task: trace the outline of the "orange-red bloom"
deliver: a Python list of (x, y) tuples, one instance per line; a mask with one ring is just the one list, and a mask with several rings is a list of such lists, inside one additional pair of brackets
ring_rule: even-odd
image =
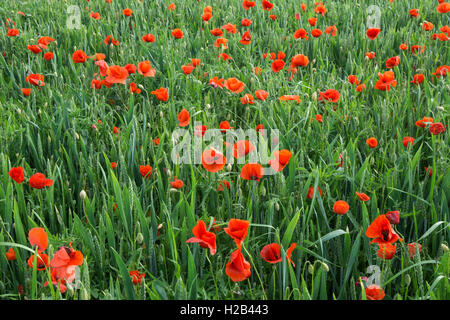
[(274, 170), (278, 172), (282, 171), (289, 162), (290, 158), (291, 158), (292, 154), (289, 150), (285, 149), (284, 149), (280, 151), (275, 151), (274, 154), (275, 160), (269, 160), (269, 164)]
[(378, 144), (378, 142), (376, 138), (374, 137), (370, 137), (372, 138), (368, 138), (366, 141), (367, 145), (371, 148), (375, 148)]
[(7, 260), (9, 261), (13, 261), (17, 259), (16, 256), (15, 252), (13, 248), (9, 248), (9, 250), (5, 253), (6, 257)]
[(229, 223), (227, 228), (224, 228), (224, 230), (229, 236), (233, 238), (238, 248), (241, 248), (242, 244), (246, 237), (248, 233), (250, 222), (246, 220), (234, 219), (230, 219)]
[(234, 93), (239, 93), (243, 91), (245, 86), (245, 84), (241, 81), (236, 78), (228, 78), (225, 82), (224, 84), (226, 88)]
[(396, 87), (397, 83), (395, 79), (395, 75), (393, 71), (387, 71), (382, 74), (378, 72), (379, 79), (375, 85), (375, 89), (377, 89), (383, 91), (390, 91), (391, 87)]
[(381, 244), (380, 242), (379, 247), (379, 248), (376, 255), (382, 259), (388, 260), (392, 259), (395, 255), (396, 249), (396, 245), (394, 245), (390, 243), (385, 243)]
[(29, 180), (29, 184), (32, 188), (41, 189), (48, 186), (52, 186), (53, 184), (53, 180), (49, 179), (46, 178), (44, 174), (40, 173), (35, 173), (37, 174), (32, 175)]
[(127, 79), (129, 75), (128, 71), (126, 68), (116, 65), (109, 67), (106, 72), (107, 75), (105, 79), (108, 83), (112, 84), (116, 83), (125, 84)]
[(240, 140), (233, 145), (233, 156), (237, 159), (245, 156), (249, 153), (255, 150), (255, 148), (253, 144), (248, 140)]
[(240, 41), (241, 44), (246, 45), (250, 44), (251, 42), (251, 38), (250, 31), (247, 30), (242, 36), (242, 37)]
[(72, 58), (73, 62), (76, 63), (83, 63), (89, 58), (84, 51), (80, 50), (77, 50), (73, 53)]
[(33, 228), (29, 231), (28, 238), (28, 239), (31, 245), (32, 246), (36, 245), (38, 249), (39, 254), (40, 253), (46, 250), (48, 246), (48, 238), (47, 234), (43, 228)]
[(182, 188), (184, 184), (182, 180), (176, 178), (178, 177), (174, 176), (174, 181), (171, 181), (170, 183), (173, 188), (178, 189)]
[(148, 179), (150, 176), (153, 170), (152, 166), (148, 165), (140, 165), (140, 172), (141, 176)]
[(362, 201), (365, 202), (371, 199), (370, 198), (370, 197), (364, 193), (362, 193), (356, 192), (357, 197)]
[(151, 91), (151, 94), (155, 95), (155, 96), (158, 100), (166, 102), (169, 98), (168, 90), (165, 88), (161, 87), (161, 88)]
[(206, 150), (202, 153), (202, 166), (208, 171), (213, 173), (222, 170), (225, 165), (227, 161), (226, 157), (221, 153), (213, 148)]
[(177, 39), (180, 39), (184, 37), (184, 35), (182, 31), (179, 29), (177, 28), (172, 31), (172, 36)]
[(340, 95), (339, 91), (338, 91), (334, 89), (329, 89), (324, 92), (320, 92), (318, 100), (323, 102), (327, 101), (335, 103), (339, 101)]
[(349, 205), (346, 201), (342, 200), (339, 200), (335, 202), (333, 206), (333, 212), (338, 214), (341, 215), (346, 214), (349, 210)]
[(242, 281), (246, 279), (251, 276), (251, 270), (250, 272), (251, 267), (250, 263), (245, 260), (241, 252), (240, 248), (236, 249), (231, 255), (229, 263), (227, 263), (226, 268), (226, 274), (230, 277), (232, 281), (237, 282)]
[(263, 167), (259, 164), (255, 163), (248, 163), (242, 167), (240, 175), (241, 178), (247, 180), (257, 180), (259, 183), (260, 179), (264, 176), (264, 171)]
[(378, 35), (380, 31), (380, 29), (378, 28), (369, 28), (366, 33), (367, 36), (370, 40), (374, 40)]
[(209, 248), (211, 256), (215, 254), (217, 250), (216, 241), (216, 235), (213, 233), (206, 230), (206, 226), (204, 221), (203, 220), (199, 220), (196, 226), (193, 227), (192, 231), (194, 235), (195, 236), (191, 238), (187, 240), (186, 239), (186, 243), (199, 243), (201, 247), (205, 248)]
[(145, 273), (141, 273), (137, 270), (133, 270), (128, 272), (130, 273), (129, 274), (132, 279), (132, 281), (133, 285), (137, 285), (138, 283), (140, 284), (142, 279), (145, 277)]
[(190, 120), (190, 116), (189, 112), (185, 109), (184, 109), (180, 111), (178, 115), (179, 126), (181, 127), (185, 127), (188, 125), (189, 125)]
[(365, 289), (365, 294), (367, 299), (370, 300), (381, 300), (385, 297), (385, 293), (383, 289), (379, 286), (375, 284), (373, 284), (371, 285)]
[(402, 241), (396, 233), (387, 218), (384, 214), (377, 217), (371, 224), (366, 231), (366, 236), (370, 238), (375, 238), (369, 243), (393, 243), (398, 240)]
[(9, 171), (8, 173), (11, 178), (17, 183), (20, 184), (24, 181), (24, 177), (23, 168), (21, 167), (12, 167)]

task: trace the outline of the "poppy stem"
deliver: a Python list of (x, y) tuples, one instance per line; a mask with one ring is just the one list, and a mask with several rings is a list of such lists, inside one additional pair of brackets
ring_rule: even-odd
[(248, 255), (252, 265), (253, 265), (254, 268), (261, 285), (262, 291), (263, 289), (264, 299), (266, 300), (268, 299), (266, 293), (265, 288), (264, 290), (264, 285), (259, 274), (255, 264), (252, 257), (247, 250), (243, 244), (242, 247), (246, 253)]

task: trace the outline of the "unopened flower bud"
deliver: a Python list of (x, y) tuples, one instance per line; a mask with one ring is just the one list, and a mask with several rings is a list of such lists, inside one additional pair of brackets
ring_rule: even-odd
[(136, 241), (138, 244), (142, 244), (142, 243), (144, 239), (143, 234), (139, 232), (136, 237)]
[(310, 262), (308, 265), (308, 272), (311, 274), (315, 273), (314, 272), (314, 267)]
[(81, 200), (84, 200), (87, 196), (87, 194), (85, 190), (81, 190), (80, 195)]
[(277, 203), (276, 201), (275, 206), (276, 211), (279, 211), (280, 210), (280, 206), (278, 202)]
[(230, 162), (227, 166), (227, 171), (231, 171), (232, 170), (232, 166)]
[(409, 286), (411, 282), (411, 278), (409, 274), (408, 273), (405, 277), (405, 285), (408, 286)]
[(445, 244), (443, 242), (441, 245), (442, 250), (445, 252), (449, 251), (449, 247)]
[(328, 272), (329, 270), (329, 269), (328, 265), (324, 262), (322, 262), (322, 266), (325, 271)]

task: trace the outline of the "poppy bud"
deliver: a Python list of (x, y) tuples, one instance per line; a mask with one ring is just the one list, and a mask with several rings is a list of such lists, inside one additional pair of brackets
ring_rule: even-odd
[(408, 273), (405, 277), (405, 285), (408, 286), (409, 286), (411, 282), (411, 278)]
[(261, 189), (261, 195), (264, 196), (266, 195), (266, 190), (264, 186), (262, 186)]
[(170, 178), (172, 175), (171, 170), (170, 169), (166, 169), (166, 173)]
[(275, 207), (276, 211), (279, 211), (280, 209), (279, 203), (277, 203), (279, 202), (275, 203)]
[(161, 110), (160, 112), (160, 117), (163, 118), (164, 116), (164, 114)]
[(317, 92), (314, 92), (311, 97), (313, 101), (314, 100), (317, 100)]
[(79, 140), (80, 137), (79, 137), (78, 133), (75, 132), (74, 135), (77, 140)]
[(138, 244), (142, 244), (143, 240), (144, 240), (143, 235), (143, 234), (139, 232), (136, 237), (136, 241)]
[(81, 190), (80, 195), (81, 200), (84, 200), (87, 196), (86, 192), (84, 191), (86, 190)]
[(448, 252), (449, 250), (448, 246), (442, 243), (441, 246), (441, 247), (444, 252)]
[(170, 192), (173, 193), (179, 192), (178, 191), (178, 190), (174, 188), (170, 188)]
[(322, 261), (322, 266), (325, 271), (328, 272), (329, 270), (329, 268), (327, 264), (323, 262)]
[(436, 109), (438, 109), (440, 111), (444, 111), (445, 110), (444, 107), (440, 106), (437, 106)]
[(232, 165), (230, 162), (227, 166), (227, 170), (230, 171), (232, 170)]
[(310, 263), (309, 262), (308, 260), (308, 271), (311, 275), (314, 274), (314, 265)]
[(312, 72), (315, 73), (317, 71), (316, 68), (312, 68)]
[(22, 112), (22, 111), (19, 107), (17, 110), (18, 114), (21, 114)]

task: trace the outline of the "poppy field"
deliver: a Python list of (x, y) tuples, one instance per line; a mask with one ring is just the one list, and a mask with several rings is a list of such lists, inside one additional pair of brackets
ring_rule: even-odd
[(0, 286), (0, 300), (129, 300), (450, 300), (450, 94), (449, 72), (450, 3), (440, 0), (325, 0), (221, 0), (38, 0), (30, 1), (3, 1), (0, 7)]

